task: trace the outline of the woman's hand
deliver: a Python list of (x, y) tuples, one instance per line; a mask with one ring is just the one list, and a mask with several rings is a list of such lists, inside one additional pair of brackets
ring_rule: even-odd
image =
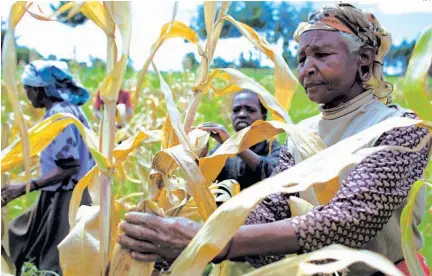
[(146, 213), (136, 212), (129, 212), (126, 216), (126, 220), (120, 224), (120, 228), (125, 233), (118, 237), (119, 244), (131, 251), (131, 256), (136, 259), (145, 262), (158, 262), (164, 260), (171, 261), (175, 260), (186, 247), (199, 230), (201, 225), (189, 219), (179, 217), (171, 218), (164, 218)]
[(6, 186), (1, 189), (1, 195), (2, 207), (6, 205), (11, 201), (14, 199), (19, 197), (25, 193), (25, 189), (26, 185), (25, 183), (20, 183), (22, 184), (18, 184), (8, 185)]
[(197, 128), (205, 131), (209, 131), (211, 136), (212, 137), (220, 144), (224, 143), (226, 140), (230, 138), (230, 136), (224, 126), (216, 123), (211, 122), (207, 122), (198, 126)]

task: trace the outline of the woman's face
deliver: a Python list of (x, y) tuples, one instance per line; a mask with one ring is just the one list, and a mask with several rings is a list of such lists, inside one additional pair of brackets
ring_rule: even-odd
[(43, 95), (37, 91), (37, 88), (26, 86), (25, 88), (27, 95), (28, 98), (32, 104), (35, 108), (42, 108), (44, 107), (43, 100)]
[(343, 99), (345, 94), (350, 91), (355, 83), (358, 82), (357, 78), (359, 53), (350, 53), (347, 44), (339, 32), (319, 30), (305, 32), (301, 35), (299, 45), (297, 75), (308, 96), (311, 101), (322, 104), (328, 104), (339, 99)]
[(235, 95), (233, 99), (232, 112), (231, 118), (233, 126), (236, 132), (241, 130), (249, 126), (257, 120), (264, 120), (264, 115), (261, 109), (259, 97), (256, 94), (245, 92), (241, 93)]

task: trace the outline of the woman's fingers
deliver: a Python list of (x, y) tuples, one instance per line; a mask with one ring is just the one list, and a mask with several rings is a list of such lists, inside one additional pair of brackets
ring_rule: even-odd
[(126, 222), (122, 222), (120, 225), (120, 229), (126, 233), (129, 236), (136, 239), (146, 241), (153, 241), (158, 239), (158, 236), (156, 232), (152, 229), (144, 225), (134, 224)]
[(133, 258), (139, 261), (146, 262), (160, 262), (163, 260), (159, 255), (155, 254), (145, 254), (135, 251), (131, 251), (130, 253), (132, 257)]
[(158, 248), (157, 246), (151, 243), (146, 241), (138, 240), (132, 238), (125, 234), (119, 236), (117, 240), (120, 245), (130, 250), (131, 250), (144, 253), (156, 253)]
[(210, 132), (215, 132), (219, 133), (221, 130), (221, 128), (217, 127), (202, 127), (199, 129)]
[(154, 215), (148, 213), (131, 211), (127, 213), (125, 217), (126, 221), (132, 224), (136, 224), (143, 225), (149, 228), (154, 229), (159, 229), (164, 223), (165, 225), (165, 219), (158, 216)]
[(209, 127), (214, 128), (223, 128), (223, 126), (219, 124), (211, 122), (206, 122), (208, 123), (204, 123), (196, 127), (200, 129), (201, 129)]

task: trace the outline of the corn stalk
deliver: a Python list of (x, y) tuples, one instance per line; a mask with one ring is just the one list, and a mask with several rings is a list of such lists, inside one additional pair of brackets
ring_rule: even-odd
[[(25, 171), (25, 180), (30, 183), (31, 172), (30, 148), (29, 141), (27, 134), (28, 130), (26, 124), (18, 97), (18, 90), (16, 82), (16, 70), (17, 66), (15, 40), (15, 28), (26, 12), (26, 2), (19, 1), (13, 4), (8, 19), (8, 26), (4, 41), (2, 52), (2, 67), (4, 78), (4, 85), (5, 85), (9, 101), (11, 102), (14, 114), (19, 130), (21, 136), (23, 140), (23, 153), (25, 157), (24, 165)], [(26, 185), (26, 191), (30, 192), (30, 184)]]

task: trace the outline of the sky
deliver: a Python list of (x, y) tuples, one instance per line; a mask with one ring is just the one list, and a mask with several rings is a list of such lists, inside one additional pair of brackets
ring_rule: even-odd
[[(89, 61), (89, 56), (106, 59), (106, 35), (90, 20), (83, 25), (73, 28), (57, 22), (46, 22), (37, 20), (26, 14), (16, 28), (17, 44), (32, 48), (46, 57), (51, 54), (55, 55), (59, 58), (75, 58), (81, 62)], [(381, 23), (392, 35), (394, 45), (398, 44), (404, 39), (410, 40), (416, 39), (421, 31), (428, 25), (432, 25), (432, 0), (390, 1), (370, 1), (350, 1), (355, 5), (365, 11), (372, 12), (379, 19)], [(132, 36), (130, 54), (135, 69), (141, 68), (149, 54), (151, 45), (157, 40), (162, 25), (171, 20), (174, 1), (169, 0), (161, 0), (157, 1), (132, 1)], [(182, 66), (182, 59), (187, 52), (194, 52), (198, 59), (196, 46), (190, 43), (186, 43), (181, 39), (170, 39), (159, 50), (154, 60), (160, 70), (180, 70)], [(242, 52), (248, 57), (250, 50), (253, 54), (257, 53), (253, 46), (244, 38), (235, 38), (219, 40), (216, 51), (215, 57), (221, 57), (228, 61), (236, 61)], [(184, 1), (179, 1), (177, 20), (189, 25), (196, 14), (200, 1)], [(2, 20), (7, 19), (10, 8), (13, 2), (2, 0), (0, 4), (0, 11)], [(39, 2), (43, 11), (50, 15), (49, 1)], [(314, 2), (316, 8), (332, 2), (326, 1)], [(272, 66), (271, 61), (264, 59), (262, 65)], [(281, 45), (274, 45), (275, 49), (281, 50)]]

